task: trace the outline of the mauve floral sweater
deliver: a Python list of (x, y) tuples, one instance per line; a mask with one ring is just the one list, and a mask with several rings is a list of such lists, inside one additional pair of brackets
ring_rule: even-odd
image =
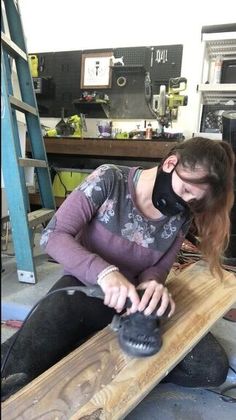
[(41, 244), (46, 252), (58, 262), (63, 265), (65, 274), (73, 275), (85, 284), (96, 284), (98, 274), (111, 264), (117, 266), (127, 279), (137, 286), (140, 282), (155, 279), (163, 284), (173, 264), (186, 234), (190, 223), (183, 214), (170, 217), (164, 216), (157, 220), (150, 219), (143, 215), (136, 205), (134, 176), (138, 168), (134, 168), (109, 164), (104, 164), (91, 173), (68, 197), (59, 208), (43, 232), (41, 239)]

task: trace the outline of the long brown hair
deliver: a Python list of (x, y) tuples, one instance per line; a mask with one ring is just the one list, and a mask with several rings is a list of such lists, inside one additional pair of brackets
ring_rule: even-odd
[(217, 141), (206, 138), (196, 137), (185, 141), (174, 147), (168, 155), (175, 154), (178, 156), (178, 164), (193, 171), (200, 167), (206, 170), (206, 176), (200, 179), (195, 179), (191, 177), (191, 182), (196, 183), (205, 183), (209, 185), (209, 193), (206, 194), (205, 198), (195, 205), (192, 206), (192, 210), (199, 240), (199, 247), (203, 255), (209, 263), (210, 270), (213, 274), (217, 274), (222, 278), (223, 276), (221, 258), (229, 243), (230, 231), (230, 214), (234, 201), (234, 172), (235, 158), (234, 153), (230, 145), (224, 141)]

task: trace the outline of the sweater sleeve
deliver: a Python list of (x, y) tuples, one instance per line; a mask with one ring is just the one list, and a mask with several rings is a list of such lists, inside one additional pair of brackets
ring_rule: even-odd
[(105, 165), (100, 167), (90, 175), (86, 179), (83, 184), (71, 193), (59, 208), (43, 232), (41, 239), (41, 245), (47, 253), (59, 263), (63, 265), (65, 271), (68, 272), (86, 284), (95, 284), (97, 281), (97, 277), (100, 272), (111, 265), (98, 255), (91, 252), (81, 245), (80, 239), (84, 228), (89, 223), (96, 213), (98, 208), (103, 204), (107, 197), (111, 188), (112, 178), (111, 174), (107, 174), (107, 168)]
[(176, 257), (180, 249), (188, 230), (191, 221), (187, 221), (183, 226), (182, 229), (177, 236), (174, 242), (168, 251), (162, 257), (157, 264), (152, 266), (140, 273), (138, 280), (140, 283), (151, 280), (156, 280), (158, 283), (165, 284), (166, 279), (176, 259)]

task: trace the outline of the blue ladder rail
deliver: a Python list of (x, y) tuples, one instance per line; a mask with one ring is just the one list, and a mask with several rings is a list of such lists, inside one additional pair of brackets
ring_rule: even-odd
[[(32, 229), (36, 226), (49, 220), (55, 212), (55, 200), (53, 195), (51, 179), (44, 142), (42, 134), (37, 104), (33, 84), (20, 14), (17, 3), (13, 0), (3, 0), (10, 37), (4, 32), (4, 22), (2, 16), (2, 25), (3, 31), (1, 35), (2, 42), (1, 81), (2, 97), (1, 128), (2, 140), (1, 144), (2, 154), (2, 168), (12, 230), (12, 234), (16, 259), (18, 277), (19, 281), (29, 283), (37, 283), (37, 276), (33, 253), (33, 233)], [(42, 209), (30, 212), (29, 196), (26, 184), (24, 168), (28, 166), (34, 167), (38, 183)], [(32, 160), (22, 156), (16, 110), (24, 114), (32, 153)], [(21, 100), (14, 97), (12, 79), (12, 59), (14, 59), (20, 88)]]

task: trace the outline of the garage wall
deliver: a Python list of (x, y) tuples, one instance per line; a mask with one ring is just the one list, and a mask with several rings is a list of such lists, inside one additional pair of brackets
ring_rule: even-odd
[(205, 25), (232, 23), (235, 4), (234, 0), (225, 0), (222, 5), (211, 0), (205, 0), (204, 5), (198, 2), (192, 2), (185, 0), (162, 2), (155, 0), (147, 0), (137, 3), (133, 1), (121, 0), (115, 2), (110, 0), (90, 1), (69, 0), (62, 2), (55, 0), (19, 0), (25, 33), (27, 40), (28, 52), (66, 51), (85, 49), (113, 48), (173, 44), (183, 44), (182, 75), (188, 79), (188, 87), (185, 93), (189, 96), (188, 107), (179, 107), (178, 128), (187, 137), (198, 130), (199, 97), (195, 89), (200, 80), (202, 61), (201, 27)]

